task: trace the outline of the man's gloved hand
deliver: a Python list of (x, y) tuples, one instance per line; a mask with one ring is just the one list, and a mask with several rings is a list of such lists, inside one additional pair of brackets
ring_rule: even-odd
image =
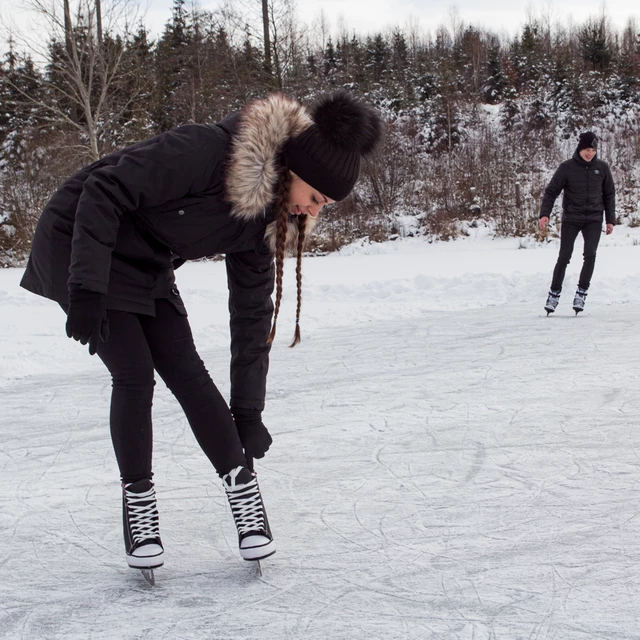
[(106, 316), (105, 296), (100, 293), (85, 289), (76, 284), (69, 284), (69, 306), (66, 327), (67, 337), (77, 340), (84, 345), (88, 343), (90, 356), (97, 352), (98, 340), (107, 341), (109, 334), (108, 322)]
[(234, 408), (230, 408), (232, 412), (243, 448), (247, 457), (262, 459), (272, 443), (272, 439), (261, 418), (261, 412), (256, 410)]

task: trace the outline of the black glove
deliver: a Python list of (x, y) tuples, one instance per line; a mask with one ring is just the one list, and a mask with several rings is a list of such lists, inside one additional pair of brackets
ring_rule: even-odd
[(99, 339), (106, 343), (109, 335), (109, 329), (106, 315), (105, 296), (100, 293), (85, 289), (76, 284), (69, 284), (69, 305), (66, 332), (68, 337), (77, 340), (84, 345), (88, 343), (90, 356), (96, 353)]
[(272, 443), (272, 439), (261, 418), (261, 412), (256, 410), (233, 408), (231, 409), (243, 448), (247, 457), (254, 458), (263, 458)]

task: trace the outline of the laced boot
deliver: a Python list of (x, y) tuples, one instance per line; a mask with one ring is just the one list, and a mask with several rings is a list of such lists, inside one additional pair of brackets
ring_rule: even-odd
[(223, 483), (235, 522), (238, 533), (240, 555), (244, 560), (255, 561), (260, 560), (274, 554), (276, 550), (274, 541), (270, 529), (256, 475), (244, 467), (237, 467), (223, 477)]
[(163, 557), (164, 551), (160, 537), (159, 528), (159, 519), (154, 486), (152, 480), (144, 479), (133, 483), (123, 484), (123, 528), (127, 561), (130, 567), (140, 569), (150, 569), (157, 568), (163, 565)]

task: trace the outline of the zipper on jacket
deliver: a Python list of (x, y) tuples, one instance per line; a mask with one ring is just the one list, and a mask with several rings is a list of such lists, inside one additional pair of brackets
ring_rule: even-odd
[[(589, 165), (586, 165), (587, 175), (586, 196), (586, 198), (585, 209), (588, 209), (590, 201), (590, 173), (589, 169), (590, 169)], [(585, 211), (584, 214), (587, 215), (587, 212)]]

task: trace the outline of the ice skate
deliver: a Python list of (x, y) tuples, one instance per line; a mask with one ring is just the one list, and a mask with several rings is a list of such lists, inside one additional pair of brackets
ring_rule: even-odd
[(156, 584), (153, 570), (163, 565), (163, 557), (164, 551), (160, 537), (159, 528), (159, 519), (154, 486), (151, 480), (145, 479), (133, 483), (123, 484), (123, 527), (127, 562), (131, 568), (140, 569), (144, 577), (151, 585)]
[(262, 574), (259, 561), (274, 554), (276, 550), (258, 484), (256, 474), (243, 467), (237, 467), (223, 477), (223, 483), (229, 502), (238, 533), (239, 551), (242, 558), (248, 561), (258, 561), (258, 575)]
[(555, 311), (559, 303), (560, 295), (560, 291), (556, 291), (550, 290), (548, 296), (547, 300), (543, 308), (547, 311), (547, 316)]
[(573, 309), (577, 315), (584, 310), (585, 304), (586, 302), (587, 290), (582, 288), (578, 287), (574, 297), (573, 304)]

